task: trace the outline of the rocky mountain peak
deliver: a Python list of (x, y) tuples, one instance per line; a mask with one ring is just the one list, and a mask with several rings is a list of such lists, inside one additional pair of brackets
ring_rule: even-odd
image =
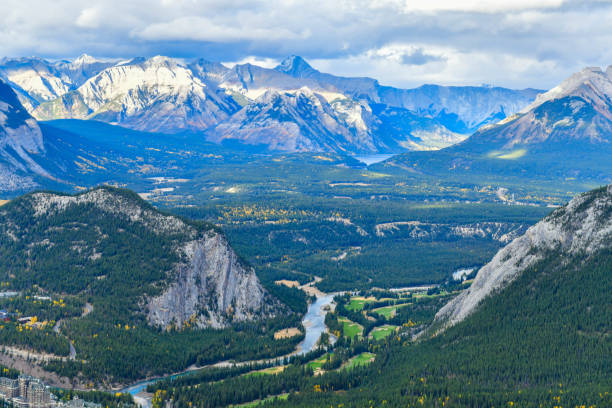
[(546, 102), (569, 96), (579, 96), (598, 104), (605, 103), (605, 100), (612, 96), (612, 77), (610, 74), (612, 70), (609, 66), (605, 73), (600, 67), (587, 67), (573, 74), (557, 86), (546, 92), (537, 96), (534, 102), (526, 107), (521, 112), (525, 113), (536, 108)]
[(291, 55), (283, 60), (278, 66), (274, 68), (277, 71), (282, 72), (295, 77), (308, 77), (310, 74), (318, 72), (307, 63), (302, 57), (295, 55)]
[(72, 62), (75, 65), (82, 65), (93, 64), (99, 62), (97, 59), (85, 53), (83, 53)]

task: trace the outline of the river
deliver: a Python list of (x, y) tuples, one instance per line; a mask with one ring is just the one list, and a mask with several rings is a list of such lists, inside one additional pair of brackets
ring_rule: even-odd
[(302, 322), (306, 332), (304, 340), (298, 345), (298, 349), (296, 354), (305, 354), (311, 351), (315, 348), (316, 344), (322, 333), (326, 330), (325, 321), (325, 316), (327, 313), (326, 306), (330, 308), (335, 294), (327, 294), (317, 298), (316, 301), (310, 304)]
[[(291, 354), (270, 359), (255, 361), (250, 361), (235, 363), (239, 365), (262, 362), (262, 361), (281, 360), (285, 357), (300, 354), (306, 354), (314, 349), (321, 334), (326, 330), (325, 321), (325, 316), (327, 312), (332, 306), (333, 299), (336, 294), (323, 294), (310, 304), (304, 317), (302, 323), (305, 329), (305, 337), (298, 345), (295, 351)], [(148, 380), (138, 382), (120, 390), (119, 392), (132, 394), (136, 402), (144, 407), (150, 407), (151, 402), (149, 397), (142, 395), (146, 390), (147, 386), (161, 380), (183, 376), (197, 371), (206, 367), (196, 367), (192, 367), (182, 372)], [(207, 367), (210, 367), (230, 366), (234, 363), (227, 361), (223, 361)]]

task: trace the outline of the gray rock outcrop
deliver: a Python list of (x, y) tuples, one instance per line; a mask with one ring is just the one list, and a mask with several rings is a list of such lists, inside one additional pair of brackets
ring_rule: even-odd
[(272, 317), (279, 310), (280, 304), (270, 297), (262, 287), (253, 269), (243, 266), (223, 236), (213, 231), (209, 231), (201, 238), (187, 243), (182, 249), (186, 261), (176, 266), (176, 277), (174, 282), (159, 296), (150, 299), (148, 306), (148, 319), (152, 324), (168, 328), (173, 326), (179, 328), (186, 326), (209, 327), (221, 328), (230, 323), (255, 319), (261, 317)]

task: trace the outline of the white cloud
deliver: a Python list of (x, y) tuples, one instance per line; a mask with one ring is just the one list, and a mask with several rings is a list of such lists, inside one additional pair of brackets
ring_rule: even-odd
[(270, 58), (263, 58), (255, 56), (248, 56), (237, 61), (233, 61), (221, 62), (229, 68), (232, 68), (236, 65), (240, 65), (249, 63), (250, 64), (260, 66), (266, 68), (274, 68), (280, 63), (280, 59)]
[[(396, 4), (399, 8), (405, 12), (426, 11), (424, 12), (447, 11), (494, 13), (521, 10), (558, 7), (563, 4), (563, 0), (459, 0), (429, 0), (425, 1), (411, 0), (395, 1), (391, 0), (390, 3)], [(386, 3), (386, 0), (381, 3)]]
[(76, 20), (76, 24), (78, 27), (89, 28), (99, 28), (101, 21), (101, 13), (99, 8), (95, 7), (90, 7), (92, 8), (87, 8), (82, 10), (80, 14)]
[(249, 62), (271, 64), (290, 54), (301, 55), (324, 70), (344, 74), (373, 76), (383, 83), (401, 85), (437, 81), (447, 83), (474, 83), (486, 82), (515, 87), (550, 87), (584, 65), (609, 65), (612, 61), (611, 2), (594, 0), (565, 1), (557, 0), (287, 0), (96, 0), (84, 7), (82, 0), (0, 0), (0, 55), (14, 56), (35, 55), (52, 58), (76, 56), (84, 52), (97, 56), (120, 57), (167, 55), (186, 58), (204, 57), (216, 61)]
[(308, 36), (308, 32), (296, 33), (285, 27), (267, 28), (269, 27), (248, 27), (242, 26), (234, 21), (224, 24), (220, 24), (210, 18), (193, 16), (178, 18), (168, 22), (157, 23), (149, 25), (141, 29), (135, 30), (131, 33), (134, 37), (147, 40), (179, 40), (202, 41), (214, 41), (225, 42), (245, 40), (268, 41), (272, 40), (295, 39), (301, 38), (305, 40)]

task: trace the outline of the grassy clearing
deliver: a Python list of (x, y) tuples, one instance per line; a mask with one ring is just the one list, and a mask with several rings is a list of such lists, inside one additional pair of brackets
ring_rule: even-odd
[(264, 369), (250, 372), (244, 375), (247, 377), (253, 376), (268, 375), (273, 375), (281, 373), (286, 367), (287, 366), (274, 366), (276, 367), (271, 367)]
[(321, 357), (307, 363), (306, 366), (310, 368), (314, 371), (314, 370), (321, 369), (323, 364), (327, 361), (328, 355), (330, 358), (333, 353), (327, 353), (322, 356)]
[(350, 369), (359, 366), (367, 365), (371, 363), (375, 358), (375, 354), (367, 352), (364, 352), (352, 358), (348, 361), (344, 367), (346, 369)]
[(442, 290), (440, 293), (429, 295), (425, 292), (417, 293), (413, 294), (414, 298), (420, 298), (418, 299), (425, 298), (433, 298), (443, 296), (445, 296), (449, 294), (449, 292)]
[(342, 317), (338, 319), (343, 325), (343, 332), (345, 337), (349, 338), (353, 338), (357, 336), (361, 337), (363, 332), (363, 327), (359, 324), (353, 322), (345, 318)]
[(388, 319), (394, 317), (398, 308), (406, 306), (410, 304), (411, 303), (406, 303), (404, 304), (394, 305), (377, 308), (372, 310), (373, 312), (383, 316)]
[(245, 408), (256, 407), (266, 402), (270, 402), (276, 400), (287, 400), (289, 393), (284, 393), (286, 394), (282, 394), (274, 396), (267, 397), (267, 398), (254, 401), (238, 405), (233, 405), (233, 407), (238, 407)]
[(497, 157), (497, 158), (501, 159), (512, 160), (517, 159), (522, 157), (527, 153), (527, 149), (519, 149), (509, 153), (503, 154)]
[(345, 307), (348, 309), (352, 311), (362, 311), (366, 303), (371, 303), (375, 301), (376, 300), (374, 297), (370, 297), (366, 298), (362, 296), (356, 296), (351, 298), (349, 304)]
[(380, 340), (385, 338), (392, 334), (397, 330), (397, 326), (391, 325), (386, 325), (378, 327), (377, 327), (373, 329), (370, 335), (370, 336), (376, 340)]

